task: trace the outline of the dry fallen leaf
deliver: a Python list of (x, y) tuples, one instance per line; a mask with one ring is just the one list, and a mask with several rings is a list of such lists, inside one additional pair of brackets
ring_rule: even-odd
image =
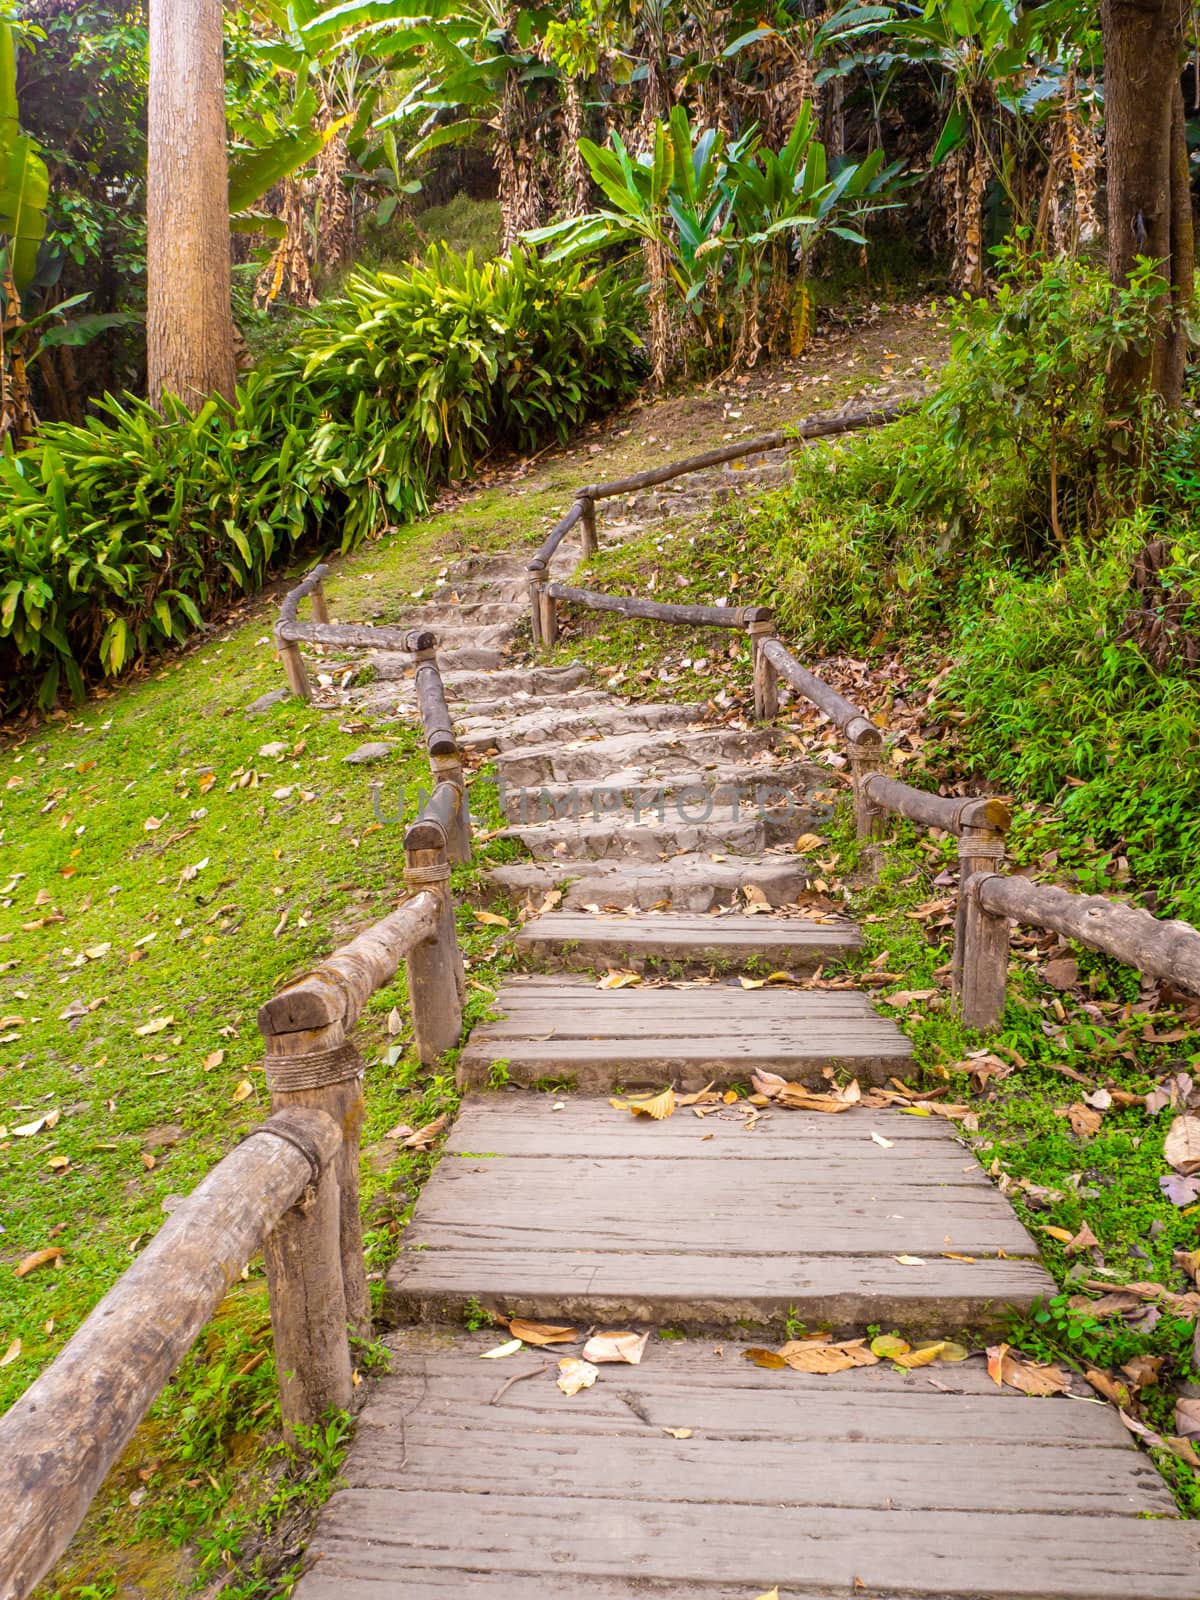
[(1200, 1439), (1200, 1398), (1181, 1398), (1176, 1401), (1175, 1417), (1178, 1436), (1188, 1440)]
[(693, 1437), (693, 1430), (689, 1428), (676, 1428), (664, 1427), (662, 1431), (677, 1440), (685, 1440)]
[(932, 1364), (940, 1359), (946, 1347), (946, 1341), (934, 1341), (894, 1357), (897, 1363), (906, 1368), (918, 1368)]
[(892, 1257), (896, 1262), (904, 1266), (923, 1266), (927, 1264), (926, 1259), (912, 1255), (903, 1254)]
[(609, 1101), (614, 1109), (630, 1111), (633, 1115), (644, 1115), (657, 1120), (663, 1120), (673, 1114), (676, 1104), (673, 1089), (669, 1086), (657, 1095), (642, 1098), (621, 1100), (614, 1098)]
[(1163, 1153), (1168, 1163), (1186, 1177), (1200, 1171), (1200, 1116), (1185, 1113), (1176, 1117), (1166, 1135)]
[(507, 917), (490, 911), (477, 909), (473, 911), (473, 916), (476, 921), (482, 924), (507, 928), (510, 924)]
[(592, 1387), (599, 1375), (598, 1368), (583, 1359), (567, 1357), (560, 1360), (559, 1365), (560, 1375), (555, 1383), (566, 1396), (576, 1395), (581, 1389)]
[(1082, 1139), (1094, 1136), (1102, 1127), (1102, 1114), (1080, 1102), (1075, 1102), (1067, 1110), (1067, 1119), (1073, 1131)]
[(1060, 1243), (1069, 1244), (1073, 1237), (1070, 1230), (1053, 1225), (1043, 1224), (1041, 1230)]
[(1065, 1253), (1069, 1255), (1079, 1254), (1088, 1249), (1100, 1247), (1100, 1242), (1086, 1221), (1081, 1226), (1077, 1234), (1070, 1238), (1066, 1245)]
[(446, 1115), (441, 1115), (433, 1121), (405, 1138), (402, 1143), (402, 1147), (417, 1150), (423, 1150), (429, 1148), (446, 1125), (447, 1119)]
[(39, 1268), (52, 1262), (56, 1262), (62, 1258), (64, 1253), (62, 1249), (57, 1247), (49, 1247), (37, 1251), (25, 1257), (15, 1268), (15, 1275), (19, 1278), (23, 1278)]
[(870, 1135), (871, 1141), (880, 1147), (886, 1149), (894, 1148), (895, 1141), (888, 1139), (873, 1130)]
[(143, 1037), (155, 1035), (165, 1030), (172, 1025), (174, 1018), (170, 1015), (153, 1018), (150, 1022), (138, 1027), (134, 1031), (136, 1036)]
[(244, 1079), (239, 1082), (232, 1095), (232, 1104), (240, 1104), (253, 1094), (253, 1085), (249, 1079)]
[(22, 1341), (18, 1336), (12, 1342), (5, 1353), (0, 1359), (0, 1367), (5, 1367), (18, 1359), (22, 1351)]
[(617, 1332), (599, 1332), (588, 1339), (582, 1352), (584, 1360), (595, 1364), (614, 1363), (640, 1364), (649, 1337), (649, 1333)]
[(901, 1355), (907, 1354), (911, 1348), (907, 1341), (896, 1334), (878, 1335), (872, 1342), (870, 1348), (874, 1354), (882, 1359), (893, 1359)]
[(518, 1319), (511, 1319), (508, 1324), (510, 1335), (526, 1344), (540, 1347), (555, 1343), (572, 1342), (579, 1337), (578, 1332), (574, 1327), (549, 1325)]
[(1012, 1355), (1007, 1344), (993, 1347), (988, 1347), (987, 1355), (988, 1373), (997, 1385), (1004, 1384), (1030, 1396), (1046, 1396), (1067, 1392), (1070, 1380), (1057, 1366), (1041, 1365), (1024, 1361)]
[(480, 1359), (501, 1359), (516, 1353), (522, 1349), (522, 1341), (518, 1338), (514, 1338), (507, 1342), (482, 1353)]
[(837, 1344), (810, 1340), (790, 1341), (779, 1349), (778, 1356), (792, 1370), (815, 1374), (831, 1374), (854, 1368), (878, 1364), (879, 1357), (866, 1347), (865, 1339), (857, 1339)]
[(641, 975), (635, 972), (611, 969), (598, 982), (597, 987), (606, 990), (613, 990), (640, 983)]
[(786, 1370), (787, 1362), (774, 1351), (759, 1347), (751, 1347), (743, 1350), (743, 1359), (751, 1362), (758, 1367), (770, 1370)]
[(211, 1052), (205, 1057), (202, 1064), (203, 1070), (207, 1071), (212, 1070), (222, 1065), (225, 1058), (225, 1052), (222, 1048)]

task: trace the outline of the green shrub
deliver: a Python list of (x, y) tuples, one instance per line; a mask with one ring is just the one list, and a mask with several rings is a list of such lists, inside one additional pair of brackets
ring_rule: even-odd
[(184, 639), (214, 605), (260, 586), (268, 572), (302, 542), (345, 549), (427, 509), (432, 492), (447, 479), (469, 476), (480, 458), (501, 449), (531, 450), (549, 438), (566, 439), (590, 412), (613, 406), (636, 388), (639, 359), (632, 290), (613, 278), (540, 262), (524, 254), (480, 267), (440, 250), (403, 274), (358, 274), (341, 297), (302, 320), (291, 351), (246, 381), (235, 408), (211, 401), (195, 417), (170, 400), (160, 415), (142, 401), (109, 399), (87, 426), (50, 425), (27, 452), (0, 457), (0, 708), (9, 711), (36, 695), (49, 706), (65, 682), (78, 695), (87, 676), (113, 675), (147, 651)]

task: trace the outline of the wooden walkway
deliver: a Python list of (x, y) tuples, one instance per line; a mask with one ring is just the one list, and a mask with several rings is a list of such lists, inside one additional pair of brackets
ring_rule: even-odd
[[(860, 943), (852, 925), (801, 914), (806, 867), (791, 847), (805, 820), (714, 806), (702, 823), (672, 805), (645, 811), (646, 797), (704, 784), (716, 798), (771, 780), (810, 791), (830, 773), (806, 766), (771, 728), (704, 727), (698, 707), (621, 706), (577, 670), (519, 669), (505, 651), (524, 596), (521, 562), (481, 556), (447, 583), (448, 600), (414, 615), (451, 639), (441, 658), (470, 745), (494, 756), (513, 830), (531, 856), (492, 873), (506, 893), (559, 904), (527, 921), (517, 945), (529, 973), (510, 980), (460, 1056), (463, 1108), (385, 1284), (395, 1362), (362, 1411), (341, 1487), (322, 1513), (295, 1600), (451, 1600), (629, 1600), (638, 1596), (898, 1600), (1193, 1600), (1200, 1591), (1200, 1531), (1177, 1518), (1165, 1485), (1109, 1406), (1079, 1398), (1031, 1399), (991, 1382), (981, 1357), (904, 1372), (887, 1363), (820, 1376), (747, 1364), (742, 1352), (817, 1328), (852, 1337), (874, 1326), (981, 1347), (1009, 1307), (1026, 1307), (1053, 1288), (1029, 1236), (947, 1120), (898, 1115), (868, 1088), (909, 1070), (910, 1044), (861, 992), (787, 986), (742, 989), (737, 972), (785, 970), (800, 978)], [(869, 1102), (836, 1115), (710, 1101), (656, 1121), (610, 1103), (624, 1091), (673, 1083), (679, 1093), (746, 1081), (755, 1069), (827, 1089), (831, 1070), (858, 1080)], [(641, 1363), (603, 1365), (593, 1386), (569, 1397), (557, 1388), (558, 1361), (597, 1327), (649, 1332)], [(483, 1361), (507, 1330), (466, 1331), (484, 1312), (574, 1326), (574, 1342)], [(412, 693), (400, 662), (380, 657), (373, 706), (409, 714)], [(642, 982), (599, 987), (605, 968), (642, 973)]]

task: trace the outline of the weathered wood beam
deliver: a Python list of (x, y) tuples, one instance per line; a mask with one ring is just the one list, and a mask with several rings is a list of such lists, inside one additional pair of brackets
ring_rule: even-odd
[(965, 828), (978, 827), (1007, 832), (1011, 819), (1007, 806), (995, 797), (948, 798), (917, 789), (882, 773), (865, 777), (862, 787), (870, 804), (881, 810), (898, 814), (915, 821), (959, 836)]
[(334, 1122), (318, 1112), (293, 1110), (273, 1117), (232, 1150), (181, 1203), (53, 1361), (0, 1420), (0, 1591), (7, 1600), (23, 1600), (66, 1548), (106, 1476), (184, 1355), (271, 1231), (334, 1159), (342, 1138)]
[(1200, 995), (1200, 930), (1181, 920), (1160, 920), (1143, 908), (1098, 896), (1081, 895), (1056, 886), (1035, 883), (1023, 878), (988, 875), (975, 878), (973, 891), (983, 911), (1030, 926), (1047, 929), (1103, 952), (1144, 973), (1170, 980)]
[(769, 608), (756, 606), (736, 606), (725, 607), (657, 602), (634, 597), (612, 595), (551, 582), (545, 585), (544, 591), (553, 601), (561, 600), (591, 609), (617, 613), (628, 616), (682, 625), (741, 628), (752, 622), (770, 621), (772, 614)]
[(767, 639), (761, 646), (763, 654), (789, 684), (827, 715), (851, 743), (863, 746), (882, 745), (882, 734), (862, 711), (821, 679), (807, 669), (776, 639)]

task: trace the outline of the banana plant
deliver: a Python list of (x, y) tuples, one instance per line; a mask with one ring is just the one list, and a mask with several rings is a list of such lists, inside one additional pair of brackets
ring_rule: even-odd
[(39, 251), (46, 234), (45, 210), (49, 194), (48, 170), (33, 140), (20, 132), (16, 85), (16, 46), (11, 23), (0, 20), (0, 237), (7, 242), (6, 270), (10, 301), (30, 287), (36, 274)]

